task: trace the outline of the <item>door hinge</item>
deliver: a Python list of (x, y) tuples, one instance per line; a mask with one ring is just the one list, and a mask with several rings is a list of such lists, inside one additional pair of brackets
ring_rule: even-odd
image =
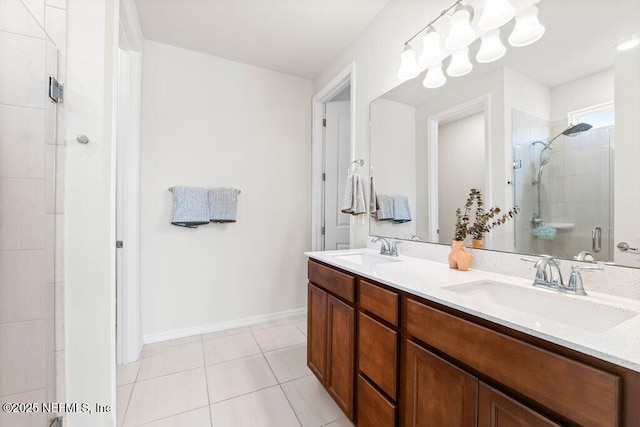
[(57, 79), (50, 75), (49, 80), (49, 98), (55, 103), (59, 103), (63, 102), (63, 93), (64, 85), (58, 82)]
[(322, 123), (323, 127), (326, 127), (327, 126), (327, 122), (326, 118), (324, 118)]
[(322, 175), (322, 181), (326, 181), (326, 173), (323, 172)]
[(116, 240), (116, 248), (123, 248), (123, 242), (122, 240), (118, 240), (117, 242)]
[(518, 169), (522, 168), (522, 160), (515, 160), (513, 163), (513, 169)]
[(321, 231), (321, 235), (324, 236), (325, 236), (325, 226), (322, 226)]

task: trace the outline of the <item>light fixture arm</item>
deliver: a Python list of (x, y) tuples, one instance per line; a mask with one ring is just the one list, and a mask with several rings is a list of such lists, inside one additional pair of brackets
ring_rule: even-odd
[(434, 24), (440, 19), (448, 13), (459, 5), (461, 6), (462, 4), (462, 0), (458, 0), (452, 5), (440, 13), (439, 16), (434, 19), (421, 29), (414, 35), (405, 42), (405, 46), (412, 42), (413, 40), (430, 27)]

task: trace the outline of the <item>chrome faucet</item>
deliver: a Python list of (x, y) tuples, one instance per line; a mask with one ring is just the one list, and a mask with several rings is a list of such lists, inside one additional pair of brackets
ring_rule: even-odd
[(560, 292), (568, 293), (576, 295), (587, 295), (584, 289), (583, 283), (580, 271), (603, 271), (603, 267), (599, 265), (585, 266), (573, 265), (568, 284), (564, 284), (560, 267), (560, 260), (552, 256), (546, 256), (540, 259), (522, 258), (522, 260), (529, 262), (535, 262), (536, 274), (533, 286), (539, 287)]
[(381, 255), (392, 256), (398, 257), (398, 250), (397, 245), (401, 243), (401, 242), (397, 240), (393, 240), (389, 241), (387, 238), (381, 237), (376, 237), (372, 239), (373, 244), (379, 241), (383, 242), (381, 244), (380, 253)]

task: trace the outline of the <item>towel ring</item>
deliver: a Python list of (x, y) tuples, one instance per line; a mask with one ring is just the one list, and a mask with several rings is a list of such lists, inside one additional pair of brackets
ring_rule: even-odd
[[(348, 169), (348, 174), (352, 174), (351, 173), (355, 174), (359, 173), (360, 169), (360, 167), (364, 165), (365, 162), (364, 159), (357, 159), (353, 161), (352, 161)], [(352, 173), (351, 171), (352, 167), (354, 167)]]

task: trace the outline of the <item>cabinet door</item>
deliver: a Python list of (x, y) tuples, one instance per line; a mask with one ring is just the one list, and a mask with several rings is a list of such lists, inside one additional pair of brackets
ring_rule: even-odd
[(327, 322), (327, 369), (326, 388), (349, 419), (353, 419), (354, 352), (355, 343), (354, 336), (355, 332), (354, 321), (355, 316), (354, 308), (329, 295), (328, 299)]
[(311, 371), (313, 372), (323, 385), (326, 385), (327, 361), (327, 302), (328, 294), (324, 291), (309, 283), (308, 288), (308, 301), (307, 364)]
[(550, 427), (559, 425), (549, 419), (481, 382), (479, 392), (478, 427)]
[(478, 386), (478, 380), (469, 374), (411, 342), (407, 340), (407, 350), (405, 358), (405, 388), (406, 404), (403, 424), (407, 427), (423, 426), (452, 427), (471, 427), (476, 425)]

